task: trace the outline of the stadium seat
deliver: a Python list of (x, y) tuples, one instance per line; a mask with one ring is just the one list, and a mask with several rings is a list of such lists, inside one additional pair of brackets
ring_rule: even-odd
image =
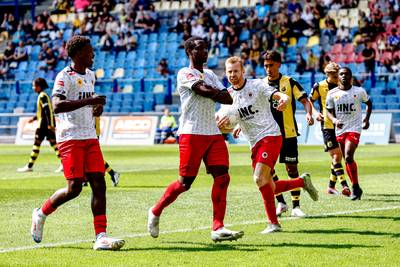
[(333, 54), (340, 54), (342, 50), (342, 45), (338, 43), (339, 44), (334, 44), (330, 52)]

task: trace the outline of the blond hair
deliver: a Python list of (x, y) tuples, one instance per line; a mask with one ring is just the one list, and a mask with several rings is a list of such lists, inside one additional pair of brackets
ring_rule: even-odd
[(338, 73), (340, 68), (340, 66), (336, 63), (332, 61), (330, 62), (325, 66), (324, 71), (325, 74), (330, 73)]
[(226, 60), (225, 65), (230, 64), (232, 64), (239, 63), (241, 67), (241, 69), (244, 69), (243, 62), (243, 61), (240, 57), (236, 56), (232, 56), (234, 57), (230, 57)]

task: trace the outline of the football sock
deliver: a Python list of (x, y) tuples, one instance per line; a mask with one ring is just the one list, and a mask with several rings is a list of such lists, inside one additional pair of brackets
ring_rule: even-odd
[(259, 188), (260, 191), (263, 199), (266, 212), (268, 218), (271, 224), (278, 224), (278, 219), (276, 214), (276, 210), (274, 196), (274, 192), (271, 187), (271, 183), (269, 183)]
[(107, 174), (108, 172), (110, 176), (113, 177), (115, 173), (115, 172), (110, 166), (107, 162), (104, 162), (105, 167)]
[(354, 162), (348, 163), (346, 161), (346, 170), (351, 181), (353, 185), (358, 184), (358, 173), (356, 161), (352, 161)]
[(40, 152), (40, 148), (41, 142), (38, 142), (36, 139), (35, 142), (32, 148), (32, 152), (31, 152), (29, 161), (28, 166), (30, 168), (32, 168)]
[(344, 174), (344, 170), (342, 164), (340, 163), (338, 163), (334, 165), (334, 170), (336, 175), (340, 182), (343, 187), (348, 187), (348, 185)]
[(57, 209), (53, 207), (50, 199), (51, 198), (47, 199), (43, 205), (42, 204), (41, 210), (43, 214), (47, 216), (54, 212)]
[(296, 179), (284, 180), (280, 180), (275, 182), (275, 194), (278, 193), (286, 192), (287, 191), (298, 188), (302, 188), (304, 185), (304, 179), (300, 178), (294, 178)]
[[(286, 204), (286, 203), (282, 194), (280, 193), (275, 193), (275, 196), (278, 202), (285, 204)], [(271, 174), (272, 174), (273, 181), (275, 182), (279, 180), (279, 179), (276, 173), (275, 174), (275, 170), (272, 170)]]
[[(299, 207), (300, 205), (300, 198), (301, 188), (296, 188), (291, 190), (291, 194), (292, 200), (293, 208)], [(293, 172), (295, 173), (290, 173), (288, 174), (290, 179), (297, 179), (299, 176), (298, 172)]]
[(337, 178), (335, 170), (333, 165), (331, 163), (331, 173), (329, 181), (329, 187), (331, 188), (335, 188), (336, 182), (337, 182)]
[(99, 233), (105, 232), (104, 233), (106, 232), (107, 224), (107, 219), (106, 215), (98, 215), (94, 216), (94, 222), (93, 220), (96, 237)]
[(56, 156), (60, 159), (61, 159), (61, 155), (60, 155), (56, 141), (52, 139), (52, 140), (49, 141), (51, 146), (54, 150), (56, 154)]
[(186, 191), (186, 188), (179, 181), (175, 181), (169, 185), (166, 189), (163, 195), (153, 208), (152, 211), (155, 216), (160, 216), (164, 208), (166, 207), (176, 200), (176, 199), (181, 193)]
[(226, 203), (227, 189), (230, 181), (230, 177), (229, 174), (225, 174), (214, 178), (214, 182), (212, 188), (211, 196), (213, 207), (213, 225), (212, 227), (214, 231), (224, 226), (224, 222), (223, 224), (226, 208)]

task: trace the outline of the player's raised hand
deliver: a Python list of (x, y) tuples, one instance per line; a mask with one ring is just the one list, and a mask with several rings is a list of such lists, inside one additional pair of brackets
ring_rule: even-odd
[(276, 108), (278, 111), (282, 111), (285, 110), (286, 106), (288, 102), (288, 98), (280, 98), (278, 102), (278, 104)]
[(216, 116), (216, 119), (218, 128), (222, 128), (226, 126), (230, 123), (228, 116), (224, 116), (220, 118), (219, 116)]
[(370, 125), (369, 120), (366, 119), (366, 117), (363, 121), (363, 128), (361, 128), (365, 130), (368, 129)]

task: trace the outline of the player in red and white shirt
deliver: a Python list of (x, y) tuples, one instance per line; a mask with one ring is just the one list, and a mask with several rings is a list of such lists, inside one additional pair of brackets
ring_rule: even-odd
[[(274, 167), (280, 153), (282, 142), (282, 138), (279, 126), (272, 114), (272, 107), (280, 111), (284, 110), (289, 101), (289, 97), (285, 94), (267, 85), (260, 79), (249, 80), (244, 78), (245, 72), (242, 61), (239, 57), (232, 57), (227, 59), (225, 64), (227, 77), (232, 86), (228, 90), (232, 97), (233, 101), (230, 114), (236, 111), (239, 127), (233, 132), (236, 138), (240, 130), (249, 142), (252, 152), (252, 156), (253, 178), (259, 189), (263, 198), (267, 215), (270, 222), (267, 228), (260, 233), (267, 234), (282, 230), (277, 217), (274, 198), (275, 194), (281, 193), (296, 188), (303, 187), (315, 202), (318, 198), (318, 193), (313, 185), (309, 174), (304, 174), (295, 179), (274, 181), (272, 178)], [(230, 124), (229, 115), (221, 118), (217, 118), (219, 127), (223, 131), (227, 130), (225, 127)], [(278, 101), (276, 106), (272, 106), (272, 100)]]
[(190, 61), (190, 67), (182, 68), (178, 73), (178, 91), (180, 95), (182, 112), (179, 125), (179, 146), (180, 154), (179, 179), (169, 185), (161, 198), (148, 212), (148, 231), (153, 238), (159, 237), (159, 219), (163, 209), (176, 200), (179, 195), (189, 189), (196, 177), (202, 160), (203, 160), (207, 170), (214, 178), (211, 195), (213, 206), (213, 222), (211, 236), (212, 240), (216, 242), (230, 240), (236, 240), (243, 236), (243, 232), (232, 231), (224, 227), (224, 219), (226, 208), (226, 198), (230, 177), (228, 171), (229, 164), (228, 151), (223, 137), (218, 128), (214, 117), (215, 111), (215, 102), (226, 104), (232, 104), (232, 98), (219, 81), (217, 77), (211, 70), (203, 69), (203, 65), (207, 62), (208, 54), (207, 42), (198, 37), (191, 37), (185, 43), (185, 49)]
[[(360, 200), (363, 192), (358, 183), (358, 170), (357, 165), (354, 159), (354, 154), (358, 145), (362, 129), (368, 129), (370, 116), (372, 112), (372, 103), (364, 88), (352, 86), (352, 73), (350, 69), (346, 67), (339, 69), (339, 77), (340, 85), (336, 88), (329, 91), (327, 97), (326, 102), (327, 114), (329, 118), (336, 126), (336, 138), (340, 146), (346, 165), (346, 170), (353, 185), (353, 191), (351, 196), (351, 200)], [(363, 121), (362, 117), (362, 103), (366, 103), (366, 115)]]
[(56, 137), (62, 161), (65, 177), (67, 181), (67, 186), (57, 191), (39, 208), (33, 210), (31, 234), (34, 242), (41, 243), (45, 218), (66, 202), (78, 196), (82, 189), (82, 182), (87, 179), (92, 189), (92, 210), (94, 218), (94, 224), (96, 239), (93, 249), (98, 250), (118, 250), (125, 244), (124, 240), (106, 237), (107, 220), (106, 215), (106, 185), (104, 177), (104, 161), (96, 133), (94, 116), (102, 115), (105, 96), (94, 96), (94, 87), (95, 77), (93, 72), (89, 69), (93, 63), (94, 53), (89, 39), (82, 36), (73, 36), (67, 43), (68, 56), (72, 59), (72, 64), (61, 71), (56, 77), (52, 100), (55, 112), (59, 117), (59, 123), (56, 130)]

